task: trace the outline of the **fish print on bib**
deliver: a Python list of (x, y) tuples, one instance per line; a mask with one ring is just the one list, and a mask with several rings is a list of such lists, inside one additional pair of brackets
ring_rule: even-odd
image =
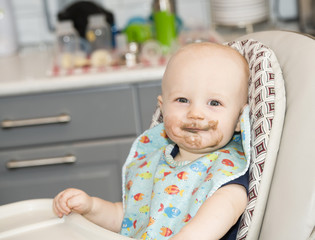
[(173, 236), (193, 218), (204, 201), (214, 193), (221, 186), (245, 174), (249, 165), (244, 154), (240, 135), (235, 135), (231, 141), (224, 148), (208, 154), (192, 162), (186, 162), (178, 164), (171, 155), (171, 153), (174, 147), (174, 143), (166, 136), (163, 123), (153, 128), (146, 131), (135, 141), (123, 169), (123, 187), (124, 217), (121, 229), (121, 234), (130, 237), (138, 239), (167, 239)]

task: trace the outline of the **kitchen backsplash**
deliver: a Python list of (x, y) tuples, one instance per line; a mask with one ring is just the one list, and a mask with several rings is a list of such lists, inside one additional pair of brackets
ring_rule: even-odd
[[(54, 27), (56, 20), (56, 14), (61, 8), (73, 1), (57, 0), (29, 0), (25, 1), (19, 0), (12, 0), (16, 20), (19, 43), (21, 45), (39, 44), (54, 41), (54, 32), (49, 30), (49, 24)], [(151, 14), (151, 0), (96, 0), (95, 2), (101, 3), (105, 8), (113, 12), (118, 29), (123, 29), (130, 18), (139, 16), (146, 18)], [(176, 5), (177, 9), (177, 13), (184, 23), (186, 27), (195, 28), (207, 28), (210, 24), (210, 3), (206, 0), (178, 0)]]

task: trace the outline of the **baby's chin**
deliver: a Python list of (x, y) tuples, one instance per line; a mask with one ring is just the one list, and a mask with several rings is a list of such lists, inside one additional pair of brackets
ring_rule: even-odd
[(192, 132), (184, 131), (180, 129), (174, 129), (174, 128), (167, 132), (168, 137), (182, 149), (188, 152), (195, 154), (207, 154), (211, 152), (215, 151), (223, 147), (224, 142), (223, 144), (224, 139), (222, 133), (218, 131), (213, 132), (213, 131), (196, 132), (196, 133)]
[(200, 155), (201, 154), (207, 154), (213, 152), (222, 148), (221, 144), (215, 145), (210, 145), (210, 146), (206, 144), (202, 144), (202, 143), (197, 146), (197, 145), (192, 144), (188, 144), (185, 142), (181, 144), (179, 143), (176, 145), (180, 146), (178, 147), (186, 151), (191, 153)]

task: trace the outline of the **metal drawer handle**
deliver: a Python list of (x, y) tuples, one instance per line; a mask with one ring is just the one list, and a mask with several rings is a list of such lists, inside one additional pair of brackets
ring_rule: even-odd
[(1, 127), (4, 129), (20, 127), (34, 126), (38, 125), (51, 124), (62, 123), (66, 123), (70, 122), (71, 118), (70, 115), (66, 114), (61, 114), (57, 116), (48, 117), (36, 118), (31, 119), (11, 120), (3, 120), (1, 123)]
[(13, 169), (29, 167), (42, 166), (51, 165), (66, 164), (71, 163), (75, 163), (76, 161), (76, 157), (73, 155), (68, 155), (63, 157), (49, 158), (42, 159), (22, 160), (11, 160), (7, 162), (6, 167), (9, 169)]

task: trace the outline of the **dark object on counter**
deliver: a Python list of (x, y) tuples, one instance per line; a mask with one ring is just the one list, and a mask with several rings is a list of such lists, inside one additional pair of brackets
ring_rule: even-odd
[(58, 19), (59, 21), (66, 20), (72, 20), (74, 24), (74, 26), (82, 38), (86, 38), (85, 34), (88, 22), (88, 16), (94, 14), (99, 14), (97, 13), (104, 14), (106, 17), (107, 21), (111, 27), (112, 32), (116, 31), (115, 30), (115, 24), (114, 15), (109, 11), (105, 9), (101, 6), (93, 2), (87, 1), (81, 1), (70, 5), (62, 11), (58, 13)]

